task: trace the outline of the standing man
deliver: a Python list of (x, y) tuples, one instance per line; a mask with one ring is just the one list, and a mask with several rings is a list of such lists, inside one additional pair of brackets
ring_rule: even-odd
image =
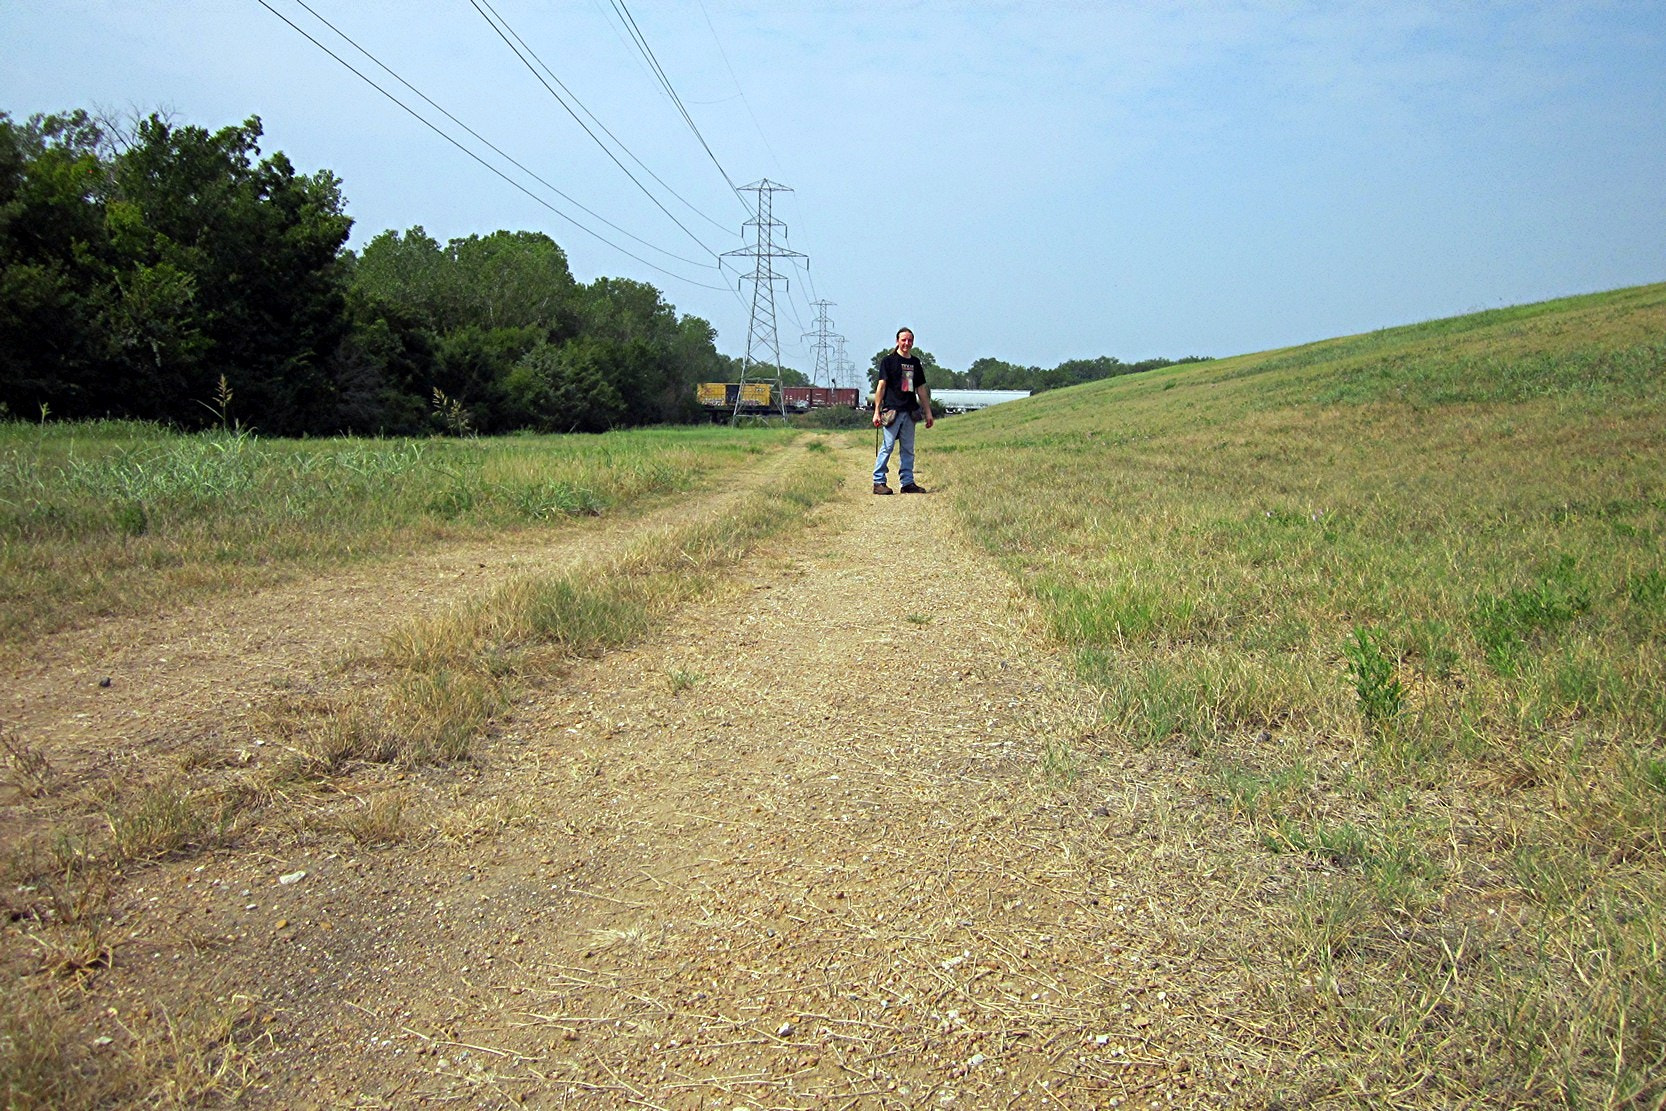
[(887, 472), (892, 450), (900, 444), (899, 475), (902, 493), (909, 494), (928, 492), (913, 481), (915, 424), (923, 417), (927, 429), (935, 424), (921, 361), (911, 353), (915, 338), (909, 328), (898, 330), (896, 348), (881, 359), (874, 397), (873, 425), (883, 429), (883, 443), (878, 452), (873, 475), (873, 494), (888, 495), (895, 493), (887, 484)]

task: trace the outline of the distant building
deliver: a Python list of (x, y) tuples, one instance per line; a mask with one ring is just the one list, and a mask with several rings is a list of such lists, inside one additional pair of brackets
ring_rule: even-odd
[(947, 413), (962, 413), (1028, 397), (1031, 391), (1023, 390), (936, 389), (932, 389), (929, 394), (934, 408)]

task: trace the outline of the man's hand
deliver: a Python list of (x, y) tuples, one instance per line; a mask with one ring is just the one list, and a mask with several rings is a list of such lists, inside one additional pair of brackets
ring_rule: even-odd
[(872, 421), (874, 427), (881, 427), (882, 423), (882, 419), (880, 413), (876, 410), (873, 416)]
[(928, 409), (926, 417), (925, 424), (928, 429), (932, 427), (935, 422), (934, 417)]

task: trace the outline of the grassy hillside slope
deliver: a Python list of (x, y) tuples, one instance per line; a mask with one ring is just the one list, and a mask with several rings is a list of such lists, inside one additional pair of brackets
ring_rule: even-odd
[(1090, 384), (944, 422), (921, 460), (950, 481), (963, 520), (1028, 588), (1085, 676), (1105, 691), (1106, 732), (1117, 744), (1181, 746), (1203, 765), (1211, 807), (1290, 876), (1282, 895), (1248, 910), (1234, 951), (1273, 958), (1285, 977), (1250, 994), (1246, 1020), (1275, 1034), (1285, 1063), (1312, 1077), (1299, 1103), (1663, 1106), (1666, 1097), (1666, 471), (1666, 284), (1489, 312)]

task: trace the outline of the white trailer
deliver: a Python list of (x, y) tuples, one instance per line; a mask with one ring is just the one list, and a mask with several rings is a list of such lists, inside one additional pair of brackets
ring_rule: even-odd
[(934, 408), (947, 413), (961, 413), (984, 408), (993, 405), (1029, 397), (1030, 391), (1022, 390), (938, 389), (933, 388), (929, 393)]

